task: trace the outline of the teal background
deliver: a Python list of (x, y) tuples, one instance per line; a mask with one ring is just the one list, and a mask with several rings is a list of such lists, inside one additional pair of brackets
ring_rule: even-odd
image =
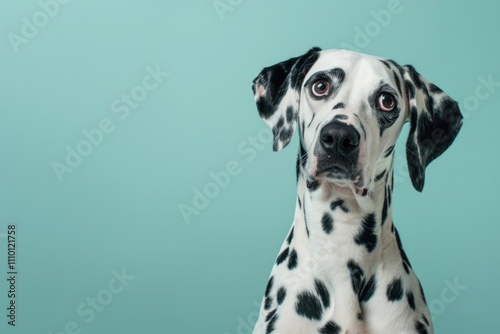
[[(389, 1), (231, 1), (230, 9), (219, 15), (212, 0), (182, 1), (70, 1), (15, 53), (7, 34), (21, 34), (24, 17), (30, 18), (41, 9), (36, 0), (0, 2), (0, 278), (6, 275), (6, 225), (18, 224), (18, 315), (16, 328), (6, 325), (7, 289), (5, 278), (0, 279), (0, 333), (61, 333), (72, 320), (79, 328), (65, 333), (248, 333), (256, 314), (273, 261), (291, 223), (294, 209), (297, 138), (281, 153), (273, 153), (269, 141), (258, 140), (258, 149), (251, 149), (249, 136), (266, 135), (264, 124), (257, 114), (249, 85), (261, 68), (302, 53), (314, 45), (326, 49), (349, 45), (365, 53), (392, 58), (403, 64), (410, 64), (458, 101), (466, 118), (461, 132), (452, 147), (428, 168), (425, 190), (418, 194), (412, 187), (404, 165), (404, 132), (398, 146), (394, 214), (407, 253), (424, 286), (428, 302), (434, 302), (435, 333), (498, 333), (499, 268), (498, 165), (499, 86), (474, 107), (465, 103), (481, 84), (479, 77), (500, 80), (498, 35), (500, 3), (489, 1), (468, 2), (400, 0), (401, 10), (364, 45), (356, 42), (356, 29), (363, 30), (375, 21), (372, 12), (387, 9)], [(73, 148), (85, 138), (81, 131), (94, 129), (107, 117), (115, 127), (60, 183), (51, 165), (55, 161), (64, 163), (67, 145)], [(123, 120), (110, 108), (113, 101), (142, 83), (148, 67), (158, 66), (169, 75)], [(201, 190), (212, 181), (210, 173), (222, 171), (231, 160), (238, 163), (237, 172), (210, 202), (187, 222), (180, 213), (180, 204), (192, 205), (195, 189)], [(88, 324), (76, 311), (78, 305), (106, 290), (113, 273), (123, 268), (134, 277)], [(442, 302), (443, 290), (454, 280), (467, 287), (449, 303)]]

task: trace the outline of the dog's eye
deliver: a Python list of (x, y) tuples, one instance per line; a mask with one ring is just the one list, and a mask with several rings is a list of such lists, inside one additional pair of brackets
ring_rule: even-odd
[(376, 103), (376, 107), (380, 110), (388, 112), (393, 110), (396, 104), (396, 101), (393, 95), (389, 93), (383, 92), (378, 97)]
[(329, 82), (326, 80), (322, 79), (315, 82), (314, 83), (312, 87), (312, 92), (315, 96), (319, 97), (327, 95), (329, 91)]

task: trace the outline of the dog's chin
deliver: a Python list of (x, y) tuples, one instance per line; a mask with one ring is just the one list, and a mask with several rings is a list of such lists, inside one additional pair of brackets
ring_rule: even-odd
[(347, 189), (348, 188), (355, 194), (363, 197), (367, 195), (368, 191), (368, 187), (366, 185), (365, 178), (362, 173), (358, 171), (354, 172), (337, 166), (333, 166), (328, 168), (316, 170), (312, 175), (317, 179), (323, 182), (329, 183), (338, 187)]

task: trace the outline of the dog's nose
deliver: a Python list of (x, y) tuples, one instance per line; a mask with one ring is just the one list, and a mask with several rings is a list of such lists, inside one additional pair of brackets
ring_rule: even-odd
[(321, 145), (325, 151), (335, 156), (350, 157), (357, 154), (359, 146), (360, 136), (359, 132), (351, 125), (339, 122), (332, 122), (323, 127), (320, 133), (320, 141)]

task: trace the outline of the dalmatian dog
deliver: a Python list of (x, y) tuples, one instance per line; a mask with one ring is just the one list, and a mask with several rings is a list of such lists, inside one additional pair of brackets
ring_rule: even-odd
[(402, 66), (391, 60), (344, 50), (325, 50), (313, 48), (305, 54), (264, 68), (253, 82), (253, 90), (259, 114), (272, 129), (274, 136), (273, 151), (279, 151), (289, 144), (295, 129), (299, 128), (300, 146), (297, 162), (297, 197), (293, 224), (274, 263), (253, 333), (348, 334), (432, 334), (433, 326), (422, 287), (403, 249), (398, 232), (393, 223), (391, 200), (394, 183), (394, 147), (403, 125), (409, 121), (409, 135), (405, 146), (410, 178), (415, 189), (422, 192), (426, 166), (450, 147), (461, 127), (463, 118), (457, 103), (439, 88), (423, 77), (410, 65)]

